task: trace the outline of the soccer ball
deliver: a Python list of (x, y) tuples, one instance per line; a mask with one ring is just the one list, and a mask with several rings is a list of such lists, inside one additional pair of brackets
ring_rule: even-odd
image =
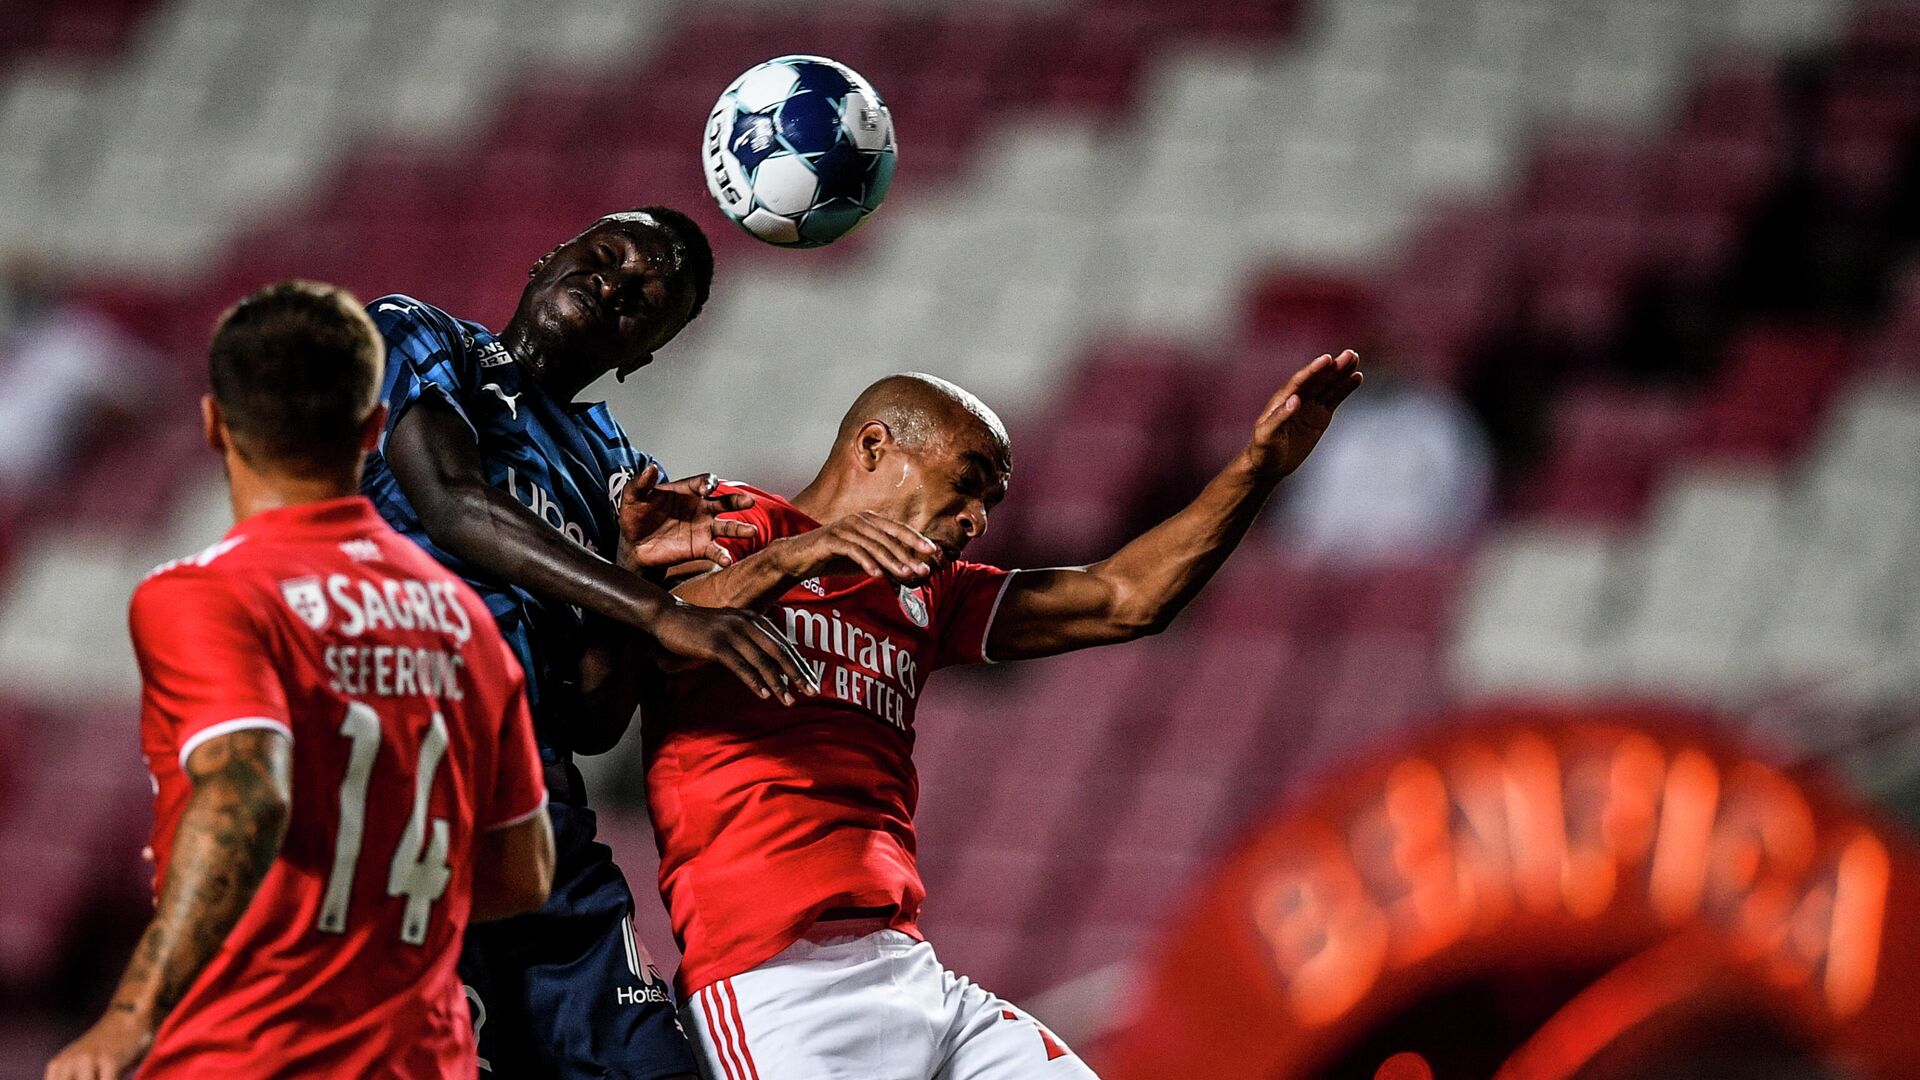
[(773, 245), (817, 248), (845, 235), (879, 207), (890, 186), (896, 163), (896, 146), (890, 111), (866, 79), (846, 66), (819, 56), (788, 55), (757, 65), (740, 76), (722, 93), (707, 122), (703, 148), (708, 187), (726, 216), (754, 236)]

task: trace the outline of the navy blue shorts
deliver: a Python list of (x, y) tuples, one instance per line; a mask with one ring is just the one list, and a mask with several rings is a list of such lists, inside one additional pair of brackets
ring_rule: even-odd
[(558, 855), (552, 894), (538, 912), (469, 927), (459, 965), (477, 1032), (482, 1073), (505, 1080), (599, 1078), (654, 1080), (698, 1072), (666, 982), (652, 965), (632, 931), (633, 897), (607, 846), (594, 841), (594, 814), (585, 808), (556, 803), (551, 805)]

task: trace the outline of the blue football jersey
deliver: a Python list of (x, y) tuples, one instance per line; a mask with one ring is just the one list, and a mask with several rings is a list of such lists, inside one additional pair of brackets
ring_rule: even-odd
[(390, 524), (468, 582), (485, 601), (526, 670), (529, 696), (542, 744), (568, 749), (552, 709), (561, 687), (576, 680), (584, 617), (579, 609), (487, 575), (434, 544), (385, 460), (385, 443), (395, 424), (420, 400), (431, 396), (452, 409), (471, 429), (478, 445), (487, 482), (505, 491), (577, 545), (606, 560), (614, 558), (619, 538), (615, 509), (622, 486), (653, 460), (635, 450), (604, 404), (557, 401), (514, 361), (495, 335), (482, 326), (401, 294), (375, 299), (367, 310), (385, 339), (389, 352), (382, 393), (389, 414), (379, 449), (367, 458), (361, 488)]

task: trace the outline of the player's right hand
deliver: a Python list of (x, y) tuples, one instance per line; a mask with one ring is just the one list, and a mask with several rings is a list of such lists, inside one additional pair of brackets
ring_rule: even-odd
[(778, 559), (782, 574), (803, 578), (824, 574), (859, 573), (915, 586), (931, 576), (940, 547), (907, 525), (877, 513), (866, 511), (843, 517), (820, 528), (769, 544), (768, 554)]
[(811, 695), (821, 691), (792, 642), (762, 615), (726, 608), (704, 608), (677, 604), (661, 612), (648, 629), (661, 646), (671, 653), (695, 661), (721, 663), (762, 699), (776, 698), (786, 705), (795, 704), (795, 688), (803, 688)]

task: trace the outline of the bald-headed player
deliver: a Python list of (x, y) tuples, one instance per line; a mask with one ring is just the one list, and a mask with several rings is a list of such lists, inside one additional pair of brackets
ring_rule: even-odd
[[(752, 538), (724, 538), (733, 565), (682, 583), (676, 594), (693, 604), (767, 608), (805, 657), (822, 692), (786, 709), (770, 707), (716, 672), (676, 675), (649, 708), (646, 745), (648, 793), (662, 858), (660, 885), (685, 957), (678, 974), (682, 1015), (711, 1076), (735, 1080), (782, 1080), (834, 1076), (900, 1080), (1092, 1075), (1047, 1029), (1016, 1007), (943, 969), (916, 927), (924, 892), (915, 864), (916, 775), (910, 758), (915, 705), (931, 672), (948, 665), (1035, 658), (1152, 635), (1192, 600), (1241, 539), (1273, 489), (1314, 448), (1340, 402), (1362, 382), (1355, 354), (1312, 361), (1269, 401), (1244, 449), (1180, 512), (1094, 565), (1013, 572), (961, 560), (967, 544), (982, 535), (1011, 478), (1011, 446), (999, 418), (969, 392), (929, 375), (896, 375), (874, 384), (854, 402), (816, 479), (790, 501), (751, 487), (722, 485), (755, 498), (754, 507), (724, 515), (755, 525)], [(599, 685), (602, 704), (631, 709), (631, 694)]]

